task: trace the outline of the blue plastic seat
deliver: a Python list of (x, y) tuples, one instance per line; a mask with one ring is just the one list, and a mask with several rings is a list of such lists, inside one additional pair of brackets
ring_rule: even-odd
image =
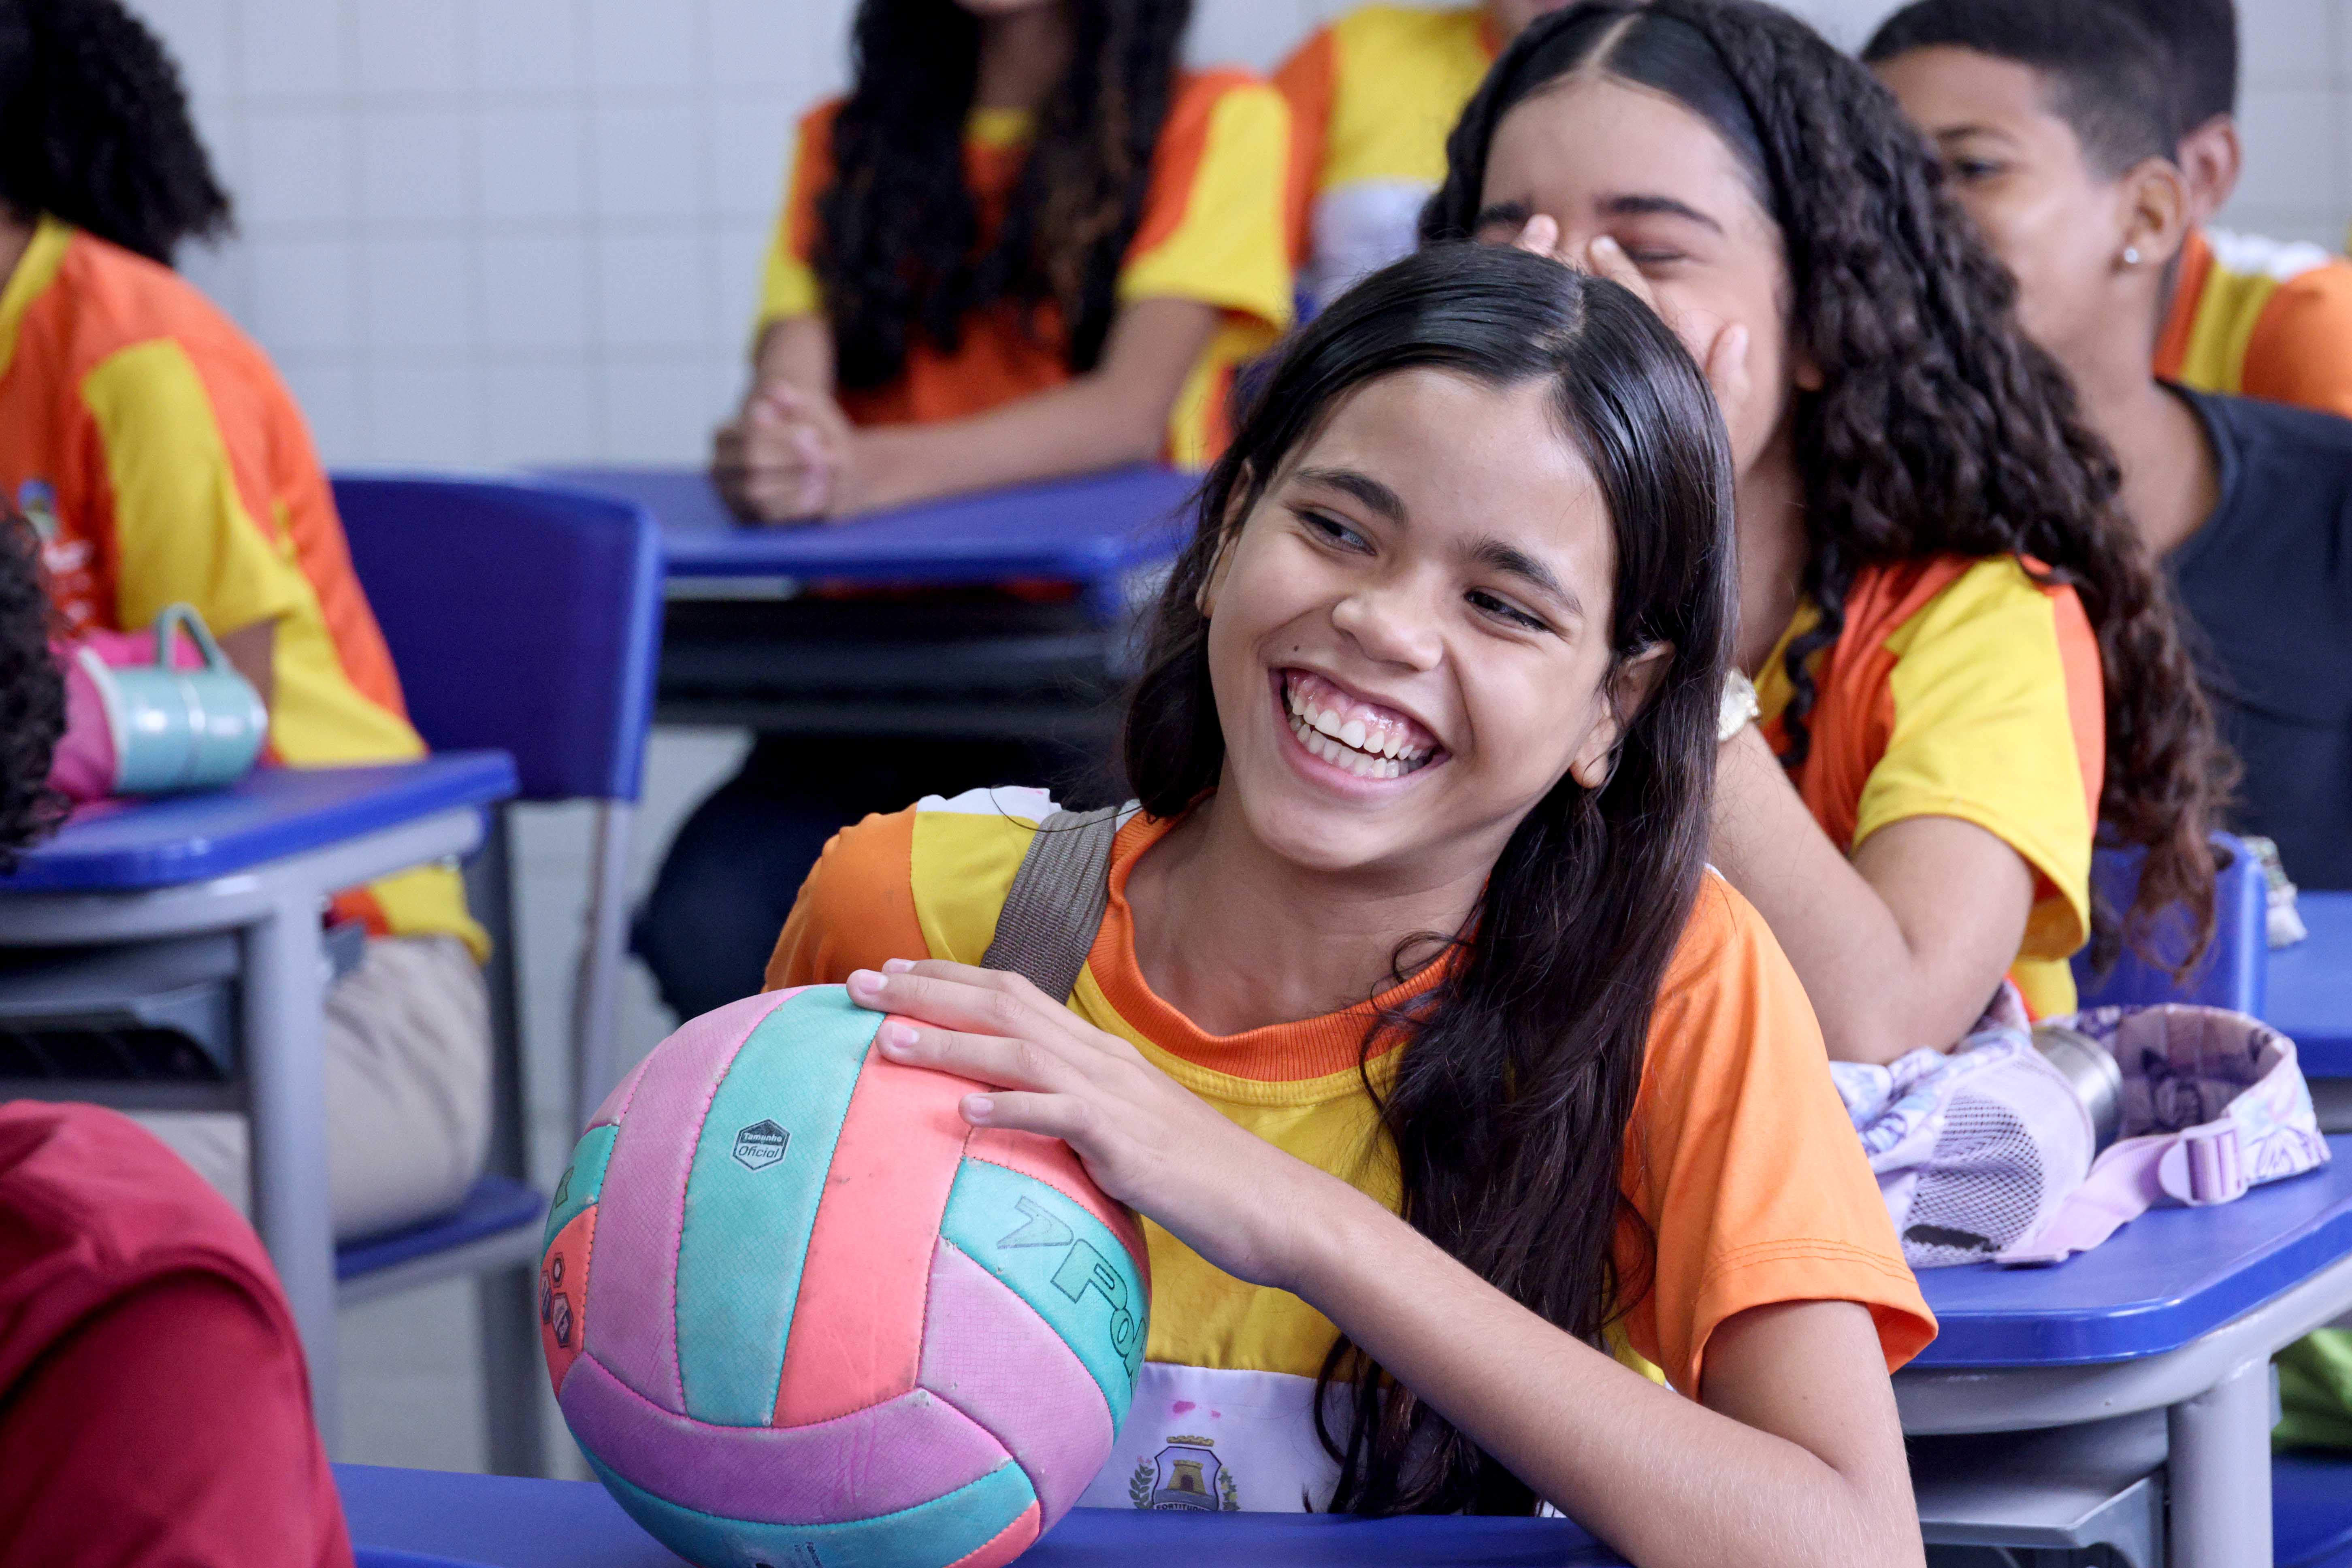
[(2299, 1451), (2275, 1455), (2273, 1461), (2273, 1561), (2278, 1568), (2352, 1568), (2352, 1455)]
[[(357, 575), (383, 628), (415, 726), (435, 751), (494, 746), (514, 757), (523, 802), (590, 801), (595, 809), (586, 929), (570, 1019), (576, 1126), (615, 1079), (614, 1023), (623, 948), (629, 826), (639, 793), (659, 640), (663, 568), (657, 525), (642, 506), (544, 483), (415, 476), (337, 476), (333, 488)], [(503, 815), (467, 871), (470, 899), (496, 944), (488, 973), (495, 1049), (490, 1168), (454, 1214), (337, 1249), (341, 1299), (362, 1300), (456, 1274), (483, 1276), (482, 1318), (491, 1466), (510, 1474), (538, 1474), (542, 1466), (538, 1403), (542, 1384), (535, 1312), (535, 1264), (544, 1199), (528, 1184), (528, 1130), (515, 1005), (515, 937)]]
[[(2126, 948), (2105, 974), (2095, 973), (2087, 948), (2074, 956), (2073, 963), (2081, 1007), (2186, 1003), (2228, 1008), (2260, 1017), (2263, 1012), (2267, 962), (2266, 889), (2263, 876), (2243, 844), (2232, 836), (2216, 833), (2212, 839), (2218, 857), (2228, 858), (2216, 877), (2216, 929), (2211, 945), (2185, 981), (2176, 981), (2168, 969)], [(2092, 868), (2093, 899), (2118, 915), (2130, 908), (2137, 892), (2145, 851), (2134, 848), (2096, 850)], [(2185, 910), (2167, 910), (2158, 918), (2150, 944), (2159, 959), (2177, 959), (2189, 951), (2189, 925)]]

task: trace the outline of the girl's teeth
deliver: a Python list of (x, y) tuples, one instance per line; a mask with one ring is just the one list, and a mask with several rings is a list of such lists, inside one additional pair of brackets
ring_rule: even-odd
[(1363, 750), (1368, 734), (1367, 727), (1360, 720), (1349, 719), (1339, 732), (1339, 738), (1344, 745), (1358, 751)]

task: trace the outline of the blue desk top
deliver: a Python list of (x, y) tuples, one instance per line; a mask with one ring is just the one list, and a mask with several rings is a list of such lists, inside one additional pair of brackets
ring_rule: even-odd
[[(1127, 1510), (1077, 1510), (1019, 1560), (1024, 1568), (1190, 1568), (1218, 1562), (1259, 1568), (1622, 1568), (1622, 1561), (1564, 1520), (1412, 1517), (1377, 1521), (1297, 1513), (1152, 1514)], [(598, 1485), (337, 1464), (334, 1469), (362, 1568), (379, 1552), (383, 1568), (404, 1568), (436, 1558), (493, 1568), (680, 1568), (681, 1561), (643, 1533)]]
[(2305, 892), (2298, 896), (2298, 909), (2310, 933), (2304, 942), (2269, 953), (2265, 1018), (2297, 1042), (2300, 1059), (2308, 1077), (2352, 1077), (2352, 892)]
[(13, 875), (0, 877), (0, 896), (19, 891), (138, 891), (211, 879), (459, 807), (488, 805), (514, 795), (518, 784), (512, 760), (503, 752), (448, 752), (415, 763), (333, 769), (261, 768), (228, 789), (137, 802), (109, 802), (81, 808), (55, 837), (22, 857)]
[(1937, 1369), (2105, 1363), (2155, 1355), (2186, 1344), (2284, 1290), (2352, 1250), (2352, 1135), (2330, 1137), (2331, 1163), (2320, 1170), (2252, 1189), (2235, 1203), (2203, 1209), (2158, 1208), (2132, 1220), (2100, 1247), (2052, 1268), (2009, 1269), (1979, 1265), (1920, 1271), (1919, 1283), (1942, 1328), (1937, 1338), (1912, 1365)]
[(1081, 478), (972, 493), (829, 524), (773, 527), (742, 525), (728, 511), (702, 469), (572, 467), (545, 471), (548, 479), (643, 504), (658, 519), (671, 576), (781, 576), (843, 581), (866, 586), (975, 584), (1046, 579), (1105, 585), (1130, 568), (1172, 555), (1190, 523), (1184, 507), (1196, 478), (1160, 467), (1134, 467)]

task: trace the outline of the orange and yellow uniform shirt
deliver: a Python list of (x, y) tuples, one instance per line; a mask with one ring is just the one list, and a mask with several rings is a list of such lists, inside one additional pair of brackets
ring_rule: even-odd
[[(408, 721), (389, 652), (352, 570), (328, 484), (298, 408), (260, 349), (173, 271), (47, 216), (0, 296), (0, 493), (37, 529), (50, 595), (66, 632), (142, 629), (171, 602), (189, 602), (219, 635), (275, 623), (270, 756), (288, 766), (327, 766), (416, 759), (426, 750)], [(457, 871), (430, 866), (387, 878), (339, 901), (379, 933), (459, 935), (482, 957), (488, 939), (468, 913)]]
[(1500, 39), (1484, 5), (1435, 11), (1374, 4), (1349, 13), (1313, 34), (1276, 72), (1276, 82), (1292, 107), (1293, 132), (1289, 201), (1290, 237), (1302, 289), (1318, 309), (1356, 279), (1415, 248), (1420, 209), (1445, 176), (1445, 140), (1498, 52)]
[[(1976, 824), (2011, 847), (2034, 871), (2035, 899), (2011, 975), (2036, 1018), (2073, 1011), (2076, 994), (2067, 959), (2086, 939), (2090, 925), (2089, 873), (2105, 760), (2105, 690), (2097, 639), (2072, 587), (2039, 584), (2017, 558), (1941, 558), (1861, 571), (1847, 595), (1843, 632), (1811, 663), (1817, 700), (1808, 718), (1810, 752), (1790, 776), (1825, 834), (1849, 855), (1878, 829), (1914, 816), (1948, 816)], [(1790, 741), (1782, 718), (1792, 693), (1784, 661), (1790, 641), (1819, 622), (1817, 610), (1806, 605), (1794, 617), (1756, 681), (1766, 739), (1785, 757)]]
[[(1620, 1226), (1619, 1277), (1640, 1289), (1612, 1339), (1621, 1361), (1654, 1363), (1673, 1386), (1696, 1397), (1710, 1333), (1734, 1314), (1772, 1302), (1856, 1300), (1871, 1310), (1890, 1369), (1914, 1355), (1936, 1331), (1830, 1079), (1819, 1029), (1801, 985), (1759, 916), (1726, 883), (1710, 873), (1661, 989), (1623, 1158), (1621, 1190), (1642, 1222)], [(1146, 1219), (1152, 1295), (1146, 1365), (1112, 1458), (1081, 1500), (1086, 1506), (1144, 1506), (1171, 1453), (1215, 1476), (1225, 1508), (1287, 1510), (1328, 1498), (1337, 1471), (1314, 1437), (1310, 1392), (1336, 1328), (1296, 1295), (1239, 1282)], [(1081, 1018), (1121, 1038), (1239, 1125), (1396, 1208), (1401, 1197), (1395, 1157), (1359, 1075), (1360, 1055), (1378, 1009), (1396, 1006), (1441, 978), (1435, 967), (1372, 1002), (1341, 1012), (1230, 1037), (1210, 1036), (1153, 993), (1137, 965), (1128, 875), (1172, 823), (1136, 815), (1115, 840), (1107, 913), (1070, 1003)], [(824, 851), (782, 931), (766, 978), (771, 988), (833, 982), (896, 956), (979, 963), (1036, 824), (1055, 808), (1042, 791), (1003, 789), (924, 802), (844, 830)], [(1391, 1081), (1396, 1058), (1384, 1047), (1369, 1066), (1375, 1087)]]
[(2307, 243), (2287, 243), (2210, 229), (2192, 231), (2182, 250), (2172, 306), (2158, 342), (2155, 374), (2200, 390), (2262, 398), (2352, 417), (2352, 262)]
[[(1291, 275), (1285, 242), (1283, 198), (1289, 132), (1287, 110), (1274, 89), (1242, 72), (1221, 69), (1180, 77), (1157, 145), (1141, 216), (1115, 284), (1119, 304), (1157, 298), (1193, 300), (1217, 308), (1222, 324), (1188, 378), (1171, 412), (1165, 455), (1181, 467), (1204, 468), (1229, 440), (1228, 397), (1234, 371), (1272, 344), (1291, 321)], [(1067, 383), (1066, 336), (1058, 306), (1048, 300), (1025, 321), (1005, 312), (976, 313), (964, 322), (961, 348), (951, 354), (919, 337), (910, 344), (903, 374), (887, 386), (842, 394), (843, 410), (857, 424), (929, 422), (973, 416)], [(801, 121), (785, 203), (767, 260), (758, 326), (824, 313), (822, 288), (812, 262), (821, 227), (817, 201), (834, 180), (831, 132), (839, 100), (818, 107)], [(1033, 121), (1024, 110), (973, 112), (965, 130), (966, 177), (986, 234), (993, 229), (1022, 170)]]

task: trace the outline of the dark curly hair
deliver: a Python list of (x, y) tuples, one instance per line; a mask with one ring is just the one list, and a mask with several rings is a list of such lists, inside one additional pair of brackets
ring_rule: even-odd
[(820, 194), (814, 261), (835, 340), (837, 383), (847, 390), (878, 387), (898, 378), (916, 333), (951, 353), (960, 346), (965, 318), (978, 310), (1010, 310), (1030, 324), (1040, 303), (1058, 305), (1071, 369), (1084, 373), (1097, 364), (1116, 310), (1116, 273), (1139, 223), (1155, 148), (1171, 102), (1192, 0), (1070, 0), (1074, 46), (1068, 68), (1038, 115), (1034, 141), (992, 235), (965, 182), (965, 124), (974, 99), (981, 24), (954, 0), (863, 0), (854, 27), (855, 89), (832, 122), (833, 182)]
[[(1615, 1243), (1650, 1240), (1619, 1186), (1655, 998), (1701, 889), (1717, 748), (1715, 727), (1734, 622), (1732, 476), (1727, 438), (1705, 379), (1665, 324), (1625, 289), (1507, 247), (1429, 247), (1358, 283), (1290, 343), (1201, 489), (1195, 530), (1161, 594), (1127, 721), (1124, 756), (1135, 797), (1154, 816), (1178, 816), (1219, 783), (1226, 747), (1210, 678), (1201, 593), (1232, 532), (1346, 397), (1384, 375), (1430, 368), (1492, 387), (1541, 386), (1559, 437), (1586, 461), (1606, 500), (1615, 547), (1608, 634), (1613, 679), (1632, 658), (1663, 648), (1663, 673), (1624, 728), (1610, 775), (1597, 790), (1565, 773), (1516, 826), (1460, 931), (1439, 934), (1455, 962), (1419, 1003), (1374, 1026), (1363, 1051), (1403, 1037), (1385, 1093), (1363, 1075), (1397, 1155), (1403, 1217), (1487, 1282), (1570, 1333), (1594, 1340), (1647, 1290), (1648, 1278), (1620, 1278)], [(1316, 1397), (1318, 1433), (1341, 1468), (1333, 1509), (1365, 1513), (1533, 1510), (1533, 1492), (1437, 1412), (1342, 1338), (1322, 1365)], [(1433, 951), (1425, 938), (1398, 948), (1399, 979), (1412, 954)], [(1653, 1255), (1629, 1247), (1625, 1263), (1646, 1269)], [(1323, 1398), (1343, 1382), (1352, 1401)]]
[(156, 37), (116, 0), (0, 0), (0, 201), (23, 220), (47, 214), (168, 267), (182, 240), (224, 234), (231, 225), (231, 206), (191, 121), (178, 69)]
[(68, 803), (47, 785), (52, 755), (66, 723), (63, 677), (49, 649), (51, 610), (39, 569), (37, 541), (31, 527), (20, 517), (0, 513), (0, 871), (13, 865), (16, 852), (46, 836), (63, 819)]
[[(2144, 946), (2158, 910), (2186, 905), (2200, 952), (2213, 931), (2213, 860), (2207, 836), (2231, 776), (2166, 590), (2118, 503), (2119, 470), (2109, 450), (2084, 422), (2063, 372), (2015, 325), (2016, 285), (1946, 193), (1940, 164), (1875, 78), (1790, 15), (1751, 0), (1585, 0), (1532, 24), (1496, 62), (1448, 141), (1448, 177), (1422, 216), (1423, 239), (1468, 237), (1476, 219), (1489, 147), (1506, 113), (1572, 71), (1595, 69), (1672, 96), (1712, 124), (1748, 172), (1786, 244), (1790, 333), (1822, 371), (1822, 389), (1796, 395), (1791, 418), (1809, 544), (1801, 586), (1822, 617), (1787, 650), (1789, 766), (1804, 760), (1816, 690), (1811, 661), (1843, 631), (1846, 595), (1859, 570), (1944, 555), (2031, 557), (2077, 594), (2098, 639), (2104, 672), (2106, 763), (2100, 813), (2102, 841), (2147, 847), (2145, 868), (2120, 935)], [(2114, 913), (2100, 910), (2095, 952), (2114, 951)]]

